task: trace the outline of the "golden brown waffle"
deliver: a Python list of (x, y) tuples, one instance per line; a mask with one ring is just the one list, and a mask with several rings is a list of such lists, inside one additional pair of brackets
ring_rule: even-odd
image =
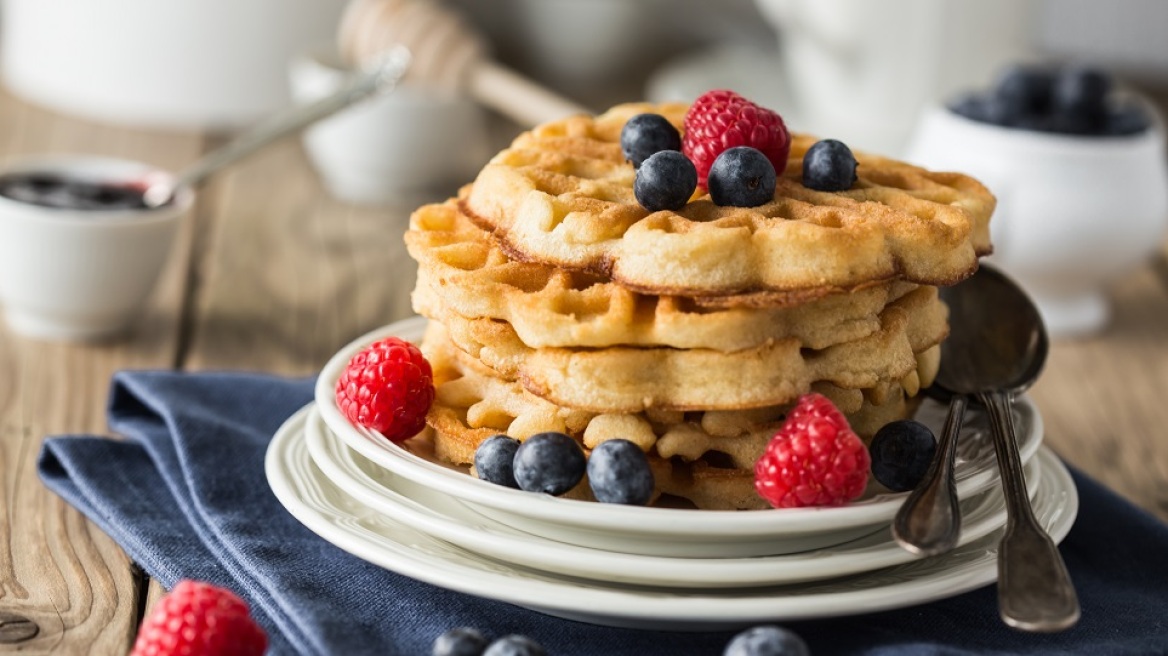
[(791, 295), (803, 300), (829, 292), (897, 278), (928, 285), (951, 285), (976, 271), (978, 256), (991, 252), (988, 223), (996, 201), (983, 185), (962, 174), (933, 172), (889, 159), (857, 152), (859, 180), (851, 189), (839, 192), (819, 192), (801, 185), (802, 157), (816, 139), (795, 134), (786, 173), (779, 177), (774, 201), (755, 208), (716, 207), (707, 195), (692, 199), (681, 211), (648, 212), (637, 203), (633, 194), (634, 168), (622, 159), (619, 134), (628, 117), (645, 112), (661, 113), (680, 129), (686, 104), (622, 104), (597, 117), (578, 116), (548, 123), (518, 137), (511, 146), (494, 157), (462, 197), (467, 215), (494, 232), (512, 258), (598, 274), (646, 294), (703, 297), (744, 295), (768, 302)]
[(508, 259), (491, 236), (460, 213), (454, 201), (422, 207), (413, 214), (405, 240), (411, 256), (419, 262), (418, 283), (414, 295), (414, 310), (436, 319), (440, 306), (469, 319), (496, 319), (508, 322), (523, 343), (534, 348), (556, 347), (665, 346), (682, 349), (703, 348), (729, 352), (754, 348), (773, 341), (791, 338), (814, 350), (869, 335), (880, 329), (878, 314), (887, 304), (915, 288), (911, 283), (884, 283), (851, 293), (836, 293), (805, 304), (783, 307), (707, 309), (699, 306), (690, 298), (641, 295), (595, 276)]
[[(432, 323), (421, 346), (433, 366), (437, 395), (426, 420), (434, 430), (433, 440), (436, 456), (449, 463), (471, 465), (475, 450), (484, 439), (503, 433), (521, 440), (543, 431), (560, 431), (579, 439), (587, 450), (608, 439), (621, 438), (635, 442), (650, 455), (658, 492), (688, 499), (700, 508), (717, 509), (765, 507), (753, 490), (753, 464), (781, 423), (786, 406), (739, 411), (684, 412), (655, 410), (632, 414), (593, 413), (559, 407), (524, 390), (519, 384), (501, 379), (490, 370), (450, 344), (440, 325)], [(855, 430), (866, 438), (885, 423), (907, 416), (906, 392), (900, 383), (888, 383), (869, 390), (844, 390), (822, 382), (814, 388), (829, 397), (846, 413)], [(935, 371), (924, 361), (920, 371), (907, 378), (914, 380), (931, 377)]]
[(936, 288), (922, 286), (884, 308), (879, 314), (880, 330), (861, 338), (814, 351), (793, 338), (772, 341), (752, 349), (727, 353), (706, 349), (612, 347), (601, 349), (548, 348), (534, 349), (526, 346), (507, 322), (486, 319), (468, 320), (437, 305), (418, 308), (445, 326), (454, 344), (508, 380), (517, 380), (530, 392), (561, 406), (600, 412), (627, 413), (652, 408), (680, 410), (731, 410), (787, 404), (810, 389), (813, 382), (824, 381), (845, 389), (864, 389), (905, 377), (916, 368), (916, 355), (938, 344), (948, 334), (947, 308), (938, 298)]

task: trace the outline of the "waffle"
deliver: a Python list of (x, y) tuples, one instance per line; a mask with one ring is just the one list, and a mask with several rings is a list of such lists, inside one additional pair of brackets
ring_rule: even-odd
[(802, 156), (816, 139), (794, 134), (788, 168), (778, 179), (774, 201), (755, 208), (716, 207), (707, 194), (691, 200), (681, 211), (648, 212), (637, 203), (633, 194), (634, 168), (622, 159), (619, 134), (628, 117), (645, 112), (660, 113), (681, 129), (686, 104), (622, 104), (597, 117), (577, 116), (543, 125), (518, 137), (509, 148), (496, 155), (461, 197), (465, 213), (498, 236), (501, 246), (514, 258), (608, 277), (630, 289), (651, 295), (745, 298), (768, 304), (792, 297), (800, 300), (899, 277), (918, 284), (945, 285), (956, 283), (976, 270), (978, 256), (991, 252), (988, 223), (996, 201), (983, 185), (962, 174), (933, 172), (889, 159), (857, 152), (859, 180), (851, 189), (839, 192), (819, 192), (801, 185)]
[(469, 319), (495, 319), (508, 322), (523, 343), (534, 348), (560, 347), (661, 346), (683, 349), (702, 348), (731, 352), (754, 348), (776, 340), (795, 339), (810, 349), (818, 349), (870, 335), (880, 329), (878, 314), (888, 304), (916, 287), (902, 282), (875, 285), (852, 293), (837, 293), (803, 304), (786, 307), (760, 307), (706, 308), (685, 297), (660, 297), (634, 293), (617, 284), (587, 274), (511, 260), (502, 252), (492, 237), (459, 212), (456, 201), (424, 206), (413, 214), (405, 239), (410, 254), (418, 263), (418, 281), (414, 296), (414, 309), (434, 319), (441, 313), (437, 305)]
[(603, 349), (547, 348), (533, 349), (525, 345), (508, 323), (489, 319), (469, 320), (441, 308), (424, 306), (418, 308), (445, 326), (453, 343), (508, 380), (518, 380), (529, 392), (562, 406), (601, 412), (633, 413), (648, 408), (683, 410), (728, 410), (779, 405), (790, 402), (810, 389), (813, 382), (825, 381), (846, 389), (862, 389), (907, 376), (916, 366), (916, 355), (938, 344), (947, 335), (947, 307), (938, 299), (936, 288), (922, 286), (886, 307), (879, 315), (880, 329), (871, 335), (818, 350), (808, 349), (796, 339), (774, 340), (756, 348), (729, 353), (706, 349), (612, 347)]
[[(476, 446), (493, 435), (506, 434), (521, 440), (539, 432), (556, 431), (572, 435), (588, 450), (608, 439), (623, 438), (634, 442), (649, 454), (658, 493), (686, 499), (701, 509), (757, 509), (766, 505), (753, 489), (753, 464), (783, 420), (786, 406), (737, 411), (688, 412), (653, 410), (633, 414), (597, 413), (560, 407), (534, 395), (515, 382), (505, 380), (449, 343), (441, 324), (431, 323), (421, 347), (433, 366), (437, 394), (427, 418), (437, 458), (458, 465), (472, 465)], [(843, 410), (858, 433), (867, 438), (884, 423), (906, 416), (909, 406), (906, 386), (899, 382), (883, 384), (868, 390), (844, 390), (826, 383), (816, 383), (815, 389), (832, 399)], [(913, 394), (921, 377), (930, 380), (936, 369), (925, 361), (909, 378)], [(587, 498), (587, 484), (580, 485), (571, 496)]]

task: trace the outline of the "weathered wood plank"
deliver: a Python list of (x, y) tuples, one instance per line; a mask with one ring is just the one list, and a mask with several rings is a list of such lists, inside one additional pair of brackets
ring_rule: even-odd
[[(406, 253), (402, 239), (417, 198), (388, 208), (359, 207), (329, 198), (309, 167), (297, 141), (286, 141), (248, 160), (215, 182), (214, 223), (204, 226), (207, 249), (202, 249), (190, 342), (183, 365), (191, 369), (240, 368), (303, 376), (315, 372), (340, 346), (364, 332), (412, 314), (409, 297), (415, 277), (415, 265)], [(435, 192), (440, 196), (456, 191), (452, 189)]]
[[(108, 537), (39, 483), (34, 464), (42, 439), (49, 434), (106, 431), (104, 408), (110, 375), (117, 369), (173, 367), (177, 347), (178, 319), (188, 262), (191, 225), (187, 222), (145, 316), (128, 339), (110, 344), (84, 346), (48, 343), (18, 338), (0, 326), (0, 614), (29, 619), (38, 626), (35, 637), (0, 646), (0, 651), (14, 647), (24, 653), (126, 653), (136, 627), (140, 586), (124, 553)], [(174, 169), (198, 156), (204, 144), (198, 135), (152, 134), (98, 125), (55, 115), (0, 94), (0, 155), (6, 159), (27, 154), (72, 152), (127, 157)]]
[(1156, 273), (1163, 265), (1149, 265), (1118, 281), (1113, 287), (1114, 317), (1106, 332), (1089, 339), (1055, 340), (1046, 370), (1032, 392), (1046, 420), (1046, 439), (1063, 457), (1161, 518), (1168, 519), (1168, 406), (1163, 395), (1168, 387), (1168, 285)]

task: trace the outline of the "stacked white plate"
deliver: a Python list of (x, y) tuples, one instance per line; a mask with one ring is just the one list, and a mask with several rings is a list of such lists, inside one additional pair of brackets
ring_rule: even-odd
[[(738, 512), (618, 506), (556, 498), (496, 486), (428, 458), (416, 445), (395, 445), (374, 432), (349, 424), (334, 402), (335, 381), (353, 353), (390, 334), (417, 341), (425, 322), (414, 318), (366, 335), (336, 354), (320, 374), (315, 402), (290, 419), (274, 437), (266, 461), (267, 478), (278, 499), (306, 526), (339, 547), (380, 566), (440, 586), (575, 619), (609, 625), (690, 630), (737, 627), (753, 623), (845, 615), (912, 605), (954, 595), (995, 580), (997, 546), (1006, 518), (990, 439), (976, 411), (963, 429), (957, 472), (963, 519), (962, 543), (949, 554), (925, 559), (911, 555), (893, 542), (888, 528), (905, 495), (871, 491), (862, 500), (843, 507)], [(1057, 541), (1065, 537), (1077, 512), (1078, 498), (1068, 471), (1042, 443), (1042, 424), (1035, 407), (1023, 398), (1016, 405), (1019, 444), (1037, 517)], [(918, 416), (939, 431), (945, 409), (928, 403)]]

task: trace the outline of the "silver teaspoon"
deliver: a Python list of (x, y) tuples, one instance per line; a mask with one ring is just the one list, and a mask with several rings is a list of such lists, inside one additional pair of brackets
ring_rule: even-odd
[(998, 593), (1001, 618), (1009, 625), (1022, 630), (1046, 632), (1063, 630), (1077, 623), (1081, 611), (1074, 587), (1056, 545), (1035, 518), (1028, 497), (1014, 430), (1012, 407), (1013, 397), (1031, 385), (1037, 378), (1045, 362), (1050, 343), (1036, 306), (1016, 284), (995, 269), (984, 265), (973, 277), (951, 288), (942, 289), (941, 297), (949, 305), (951, 333), (942, 346), (942, 362), (936, 385), (957, 395), (976, 396), (988, 411), (1008, 515), (1006, 529), (998, 550)]

